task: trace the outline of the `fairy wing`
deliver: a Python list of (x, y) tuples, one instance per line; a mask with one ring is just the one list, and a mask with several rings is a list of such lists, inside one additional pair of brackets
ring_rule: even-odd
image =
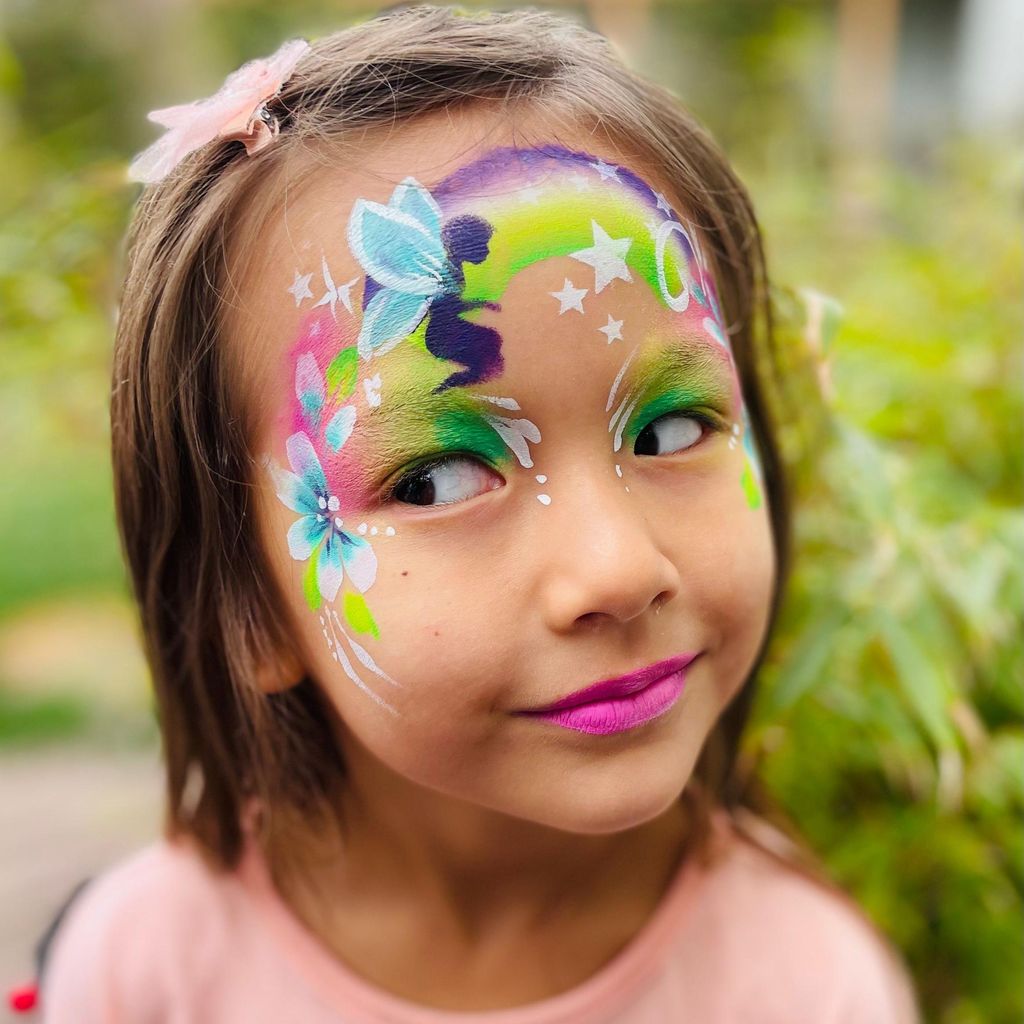
[(387, 352), (415, 330), (429, 309), (431, 297), (384, 288), (375, 293), (364, 311), (357, 347), (360, 358), (367, 358)]
[(436, 203), (426, 189), (408, 177), (395, 190), (387, 206), (358, 198), (353, 207), (348, 226), (348, 239), (351, 250), (367, 274), (384, 288), (425, 298), (435, 296), (442, 288), (447, 260), (441, 236), (441, 215)]

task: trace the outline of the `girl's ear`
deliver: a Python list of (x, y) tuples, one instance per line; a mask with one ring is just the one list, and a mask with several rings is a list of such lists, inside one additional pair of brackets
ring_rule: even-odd
[(255, 675), (255, 682), (258, 689), (265, 693), (275, 693), (289, 689), (302, 681), (306, 674), (305, 666), (301, 658), (290, 644), (275, 651), (273, 655), (258, 664)]

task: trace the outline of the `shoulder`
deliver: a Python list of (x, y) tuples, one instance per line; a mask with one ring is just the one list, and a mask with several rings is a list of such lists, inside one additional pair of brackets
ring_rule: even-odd
[(788, 839), (759, 818), (755, 821), (757, 843), (749, 839), (728, 820), (724, 825), (726, 836), (696, 908), (695, 928), (715, 954), (725, 975), (737, 979), (733, 996), (742, 1009), (758, 1009), (760, 1021), (814, 1019), (822, 1024), (852, 1024), (861, 1020), (880, 1024), (916, 1024), (918, 1019), (911, 981), (906, 968), (893, 947), (848, 894), (815, 881), (786, 861)]
[(48, 1024), (74, 1021), (89, 1024), (123, 1019), (150, 1020), (149, 1007), (172, 1005), (186, 997), (189, 986), (199, 986), (228, 941), (233, 896), (230, 875), (220, 875), (211, 870), (189, 842), (160, 839), (136, 851), (92, 879), (70, 905), (53, 938), (41, 983), (42, 1001)]

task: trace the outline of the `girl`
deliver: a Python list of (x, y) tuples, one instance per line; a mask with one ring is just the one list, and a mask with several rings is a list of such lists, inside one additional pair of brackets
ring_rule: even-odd
[(754, 797), (739, 786), (734, 758), (787, 571), (789, 512), (767, 395), (772, 353), (761, 242), (747, 195), (710, 139), (665, 92), (622, 67), (603, 40), (545, 13), (470, 16), (416, 7), (306, 45), (301, 40), (239, 70), (211, 100), (153, 113), (169, 131), (132, 169), (148, 183), (132, 226), (117, 335), (112, 413), (118, 513), (156, 687), (167, 769), (167, 835), (92, 881), (68, 909), (48, 958), (41, 1003), (51, 1024), (105, 1022), (701, 1022), (902, 1022), (916, 1019), (911, 987), (899, 959), (848, 898), (804, 864), (798, 846), (753, 815)]

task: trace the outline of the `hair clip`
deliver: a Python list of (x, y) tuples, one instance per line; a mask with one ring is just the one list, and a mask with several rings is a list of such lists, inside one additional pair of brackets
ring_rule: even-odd
[(247, 154), (251, 156), (263, 149), (277, 136), (279, 128), (277, 118), (268, 113), (265, 104), (280, 91), (298, 62), (311, 47), (305, 39), (286, 41), (270, 58), (250, 60), (228, 76), (219, 90), (210, 97), (190, 103), (151, 111), (148, 119), (170, 130), (135, 158), (128, 169), (129, 179), (149, 183), (161, 180), (185, 157), (214, 139), (236, 140), (244, 142)]

